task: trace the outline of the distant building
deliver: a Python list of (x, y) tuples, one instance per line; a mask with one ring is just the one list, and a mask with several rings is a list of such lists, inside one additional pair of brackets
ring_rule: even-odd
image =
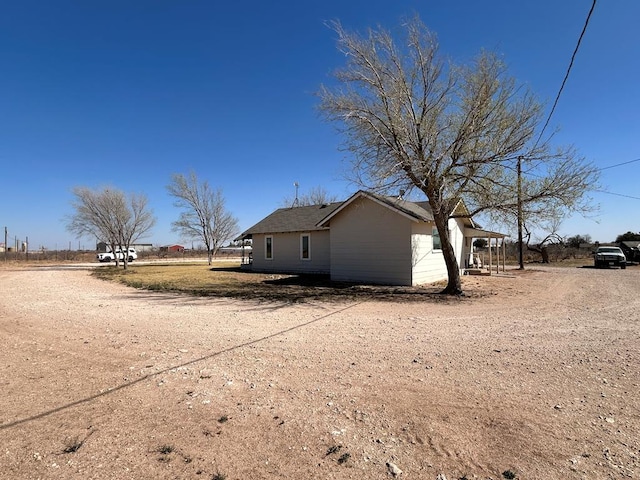
[(185, 247), (181, 245), (176, 244), (174, 245), (164, 246), (160, 247), (160, 252), (175, 252), (180, 253), (184, 252), (185, 248)]

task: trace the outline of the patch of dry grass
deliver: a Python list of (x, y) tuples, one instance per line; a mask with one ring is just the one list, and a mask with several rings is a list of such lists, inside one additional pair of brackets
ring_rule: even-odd
[[(313, 301), (358, 301), (367, 299), (405, 301), (457, 301), (439, 294), (445, 283), (414, 287), (375, 286), (330, 281), (329, 276), (317, 275), (293, 275), (256, 273), (241, 270), (238, 263), (217, 263), (213, 266), (183, 263), (177, 264), (132, 265), (126, 270), (112, 266), (96, 268), (93, 275), (106, 280), (116, 281), (132, 287), (154, 291), (181, 293), (198, 296), (237, 298), (250, 300), (298, 303)], [(479, 293), (471, 291), (473, 297)]]
[(217, 263), (215, 267), (200, 263), (194, 263), (139, 265), (130, 264), (126, 270), (112, 266), (98, 268), (94, 270), (94, 275), (100, 278), (112, 280), (137, 288), (158, 291), (172, 291), (206, 295), (219, 289), (227, 289), (241, 284), (241, 279), (233, 273), (241, 273), (238, 263), (233, 262), (227, 263)]

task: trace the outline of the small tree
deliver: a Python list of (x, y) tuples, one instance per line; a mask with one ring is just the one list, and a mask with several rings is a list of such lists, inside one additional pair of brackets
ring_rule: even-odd
[(477, 238), (479, 239), (474, 240), (473, 245), (474, 247), (482, 249), (486, 248), (488, 246), (488, 242), (486, 239), (482, 238)]
[(562, 244), (564, 240), (558, 232), (560, 224), (559, 222), (550, 222), (546, 228), (546, 234), (543, 238), (534, 239), (533, 234), (527, 227), (526, 224), (524, 225), (526, 246), (527, 250), (540, 254), (542, 263), (550, 263), (549, 250), (549, 246), (553, 244)]
[(587, 234), (583, 235), (578, 234), (567, 238), (565, 241), (566, 246), (569, 248), (579, 249), (582, 244), (588, 244), (592, 243), (591, 236)]
[(174, 206), (183, 209), (178, 219), (172, 223), (173, 230), (180, 233), (184, 238), (202, 240), (207, 251), (208, 261), (210, 266), (213, 258), (224, 242), (233, 238), (239, 230), (237, 219), (226, 210), (224, 198), (220, 189), (212, 190), (207, 181), (200, 182), (194, 171), (187, 176), (180, 174), (173, 174), (171, 182), (167, 187), (169, 194), (175, 198)]
[(121, 191), (112, 187), (105, 187), (95, 190), (85, 187), (75, 187), (73, 191), (74, 199), (72, 203), (75, 212), (67, 218), (67, 229), (79, 237), (90, 237), (103, 240), (108, 245), (115, 256), (117, 267), (120, 261), (115, 253), (119, 248), (123, 253), (123, 263), (125, 270), (128, 266), (128, 250), (131, 244), (147, 235), (155, 223), (156, 219), (148, 208), (148, 202), (146, 196), (139, 194), (131, 194), (127, 195)]
[(128, 256), (129, 247), (148, 232), (155, 224), (156, 220), (152, 213), (148, 208), (148, 201), (145, 195), (141, 195), (131, 194), (128, 198), (127, 208), (121, 211), (123, 215), (116, 216), (120, 233), (120, 243), (123, 254), (123, 261), (125, 268), (127, 268), (129, 255)]

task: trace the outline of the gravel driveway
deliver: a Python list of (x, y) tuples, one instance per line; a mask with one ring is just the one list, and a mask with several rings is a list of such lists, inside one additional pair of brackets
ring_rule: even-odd
[(3, 267), (0, 272), (0, 477), (10, 479), (365, 479), (398, 478), (415, 479), (508, 478), (512, 473), (521, 479), (599, 479), (640, 478), (640, 269), (538, 268), (498, 276), (465, 278), (483, 293), (470, 298), (397, 303), (374, 301), (291, 305), (156, 294), (98, 280), (82, 269)]

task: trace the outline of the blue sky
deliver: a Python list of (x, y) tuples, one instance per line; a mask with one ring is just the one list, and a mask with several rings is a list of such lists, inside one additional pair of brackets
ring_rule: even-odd
[[(294, 194), (294, 182), (299, 182), (301, 193), (318, 185), (345, 199), (358, 188), (345, 181), (346, 154), (340, 151), (341, 136), (318, 116), (315, 94), (320, 84), (332, 82), (331, 73), (345, 62), (335, 45), (335, 35), (325, 23), (338, 18), (346, 28), (362, 31), (370, 26), (397, 27), (402, 17), (416, 13), (438, 36), (442, 52), (458, 63), (470, 60), (482, 47), (502, 53), (512, 76), (529, 87), (551, 108), (591, 4), (591, 0), (510, 0), (482, 1), (389, 0), (257, 1), (234, 2), (149, 0), (100, 2), (29, 0), (5, 3), (0, 20), (0, 227), (8, 227), (9, 243), (29, 237), (30, 247), (93, 248), (92, 239), (77, 239), (65, 230), (65, 216), (71, 213), (72, 187), (113, 185), (127, 192), (145, 193), (159, 222), (147, 242), (160, 245), (181, 241), (169, 225), (179, 215), (165, 189), (172, 173), (194, 172), (223, 190), (229, 208), (244, 230), (281, 205), (283, 198)], [(637, 34), (640, 3), (634, 0), (599, 1), (550, 126), (560, 128), (556, 142), (575, 145), (580, 153), (601, 168), (640, 158), (640, 38)], [(640, 230), (640, 166), (640, 162), (603, 170), (602, 183), (605, 190), (634, 198), (595, 192), (592, 200), (601, 207), (595, 218), (574, 217), (562, 223), (561, 234), (590, 234), (594, 240), (611, 241), (620, 233)]]

